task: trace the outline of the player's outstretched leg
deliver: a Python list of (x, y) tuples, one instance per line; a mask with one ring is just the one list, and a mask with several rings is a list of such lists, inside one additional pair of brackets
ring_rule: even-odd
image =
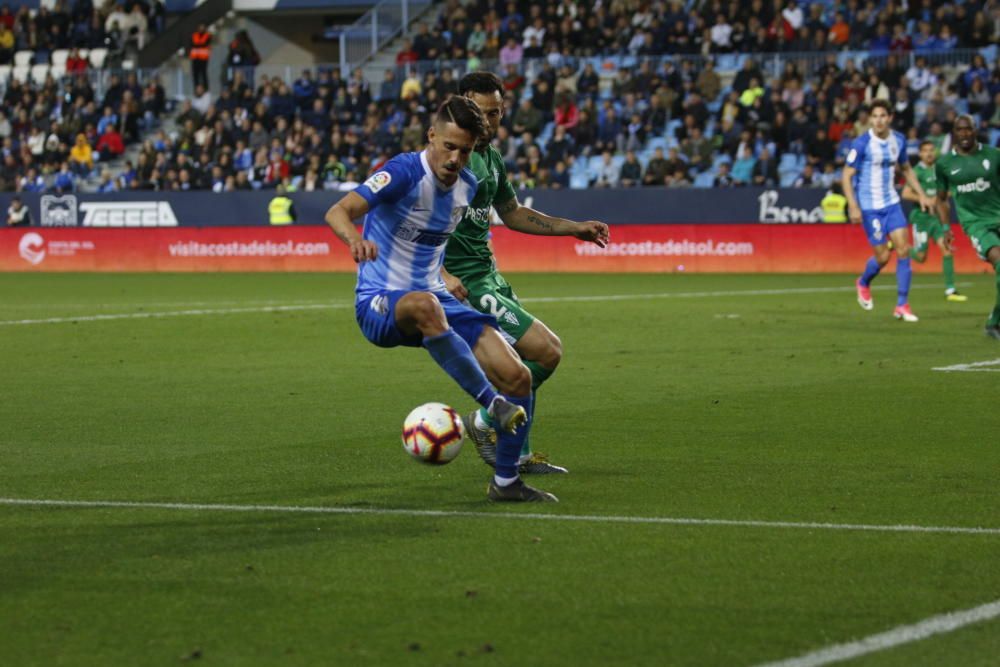
[(490, 407), (498, 395), (466, 341), (450, 326), (441, 304), (436, 296), (428, 292), (409, 292), (396, 301), (394, 313), (397, 327), (406, 334), (422, 334), (422, 344), (437, 364), (461, 387), (481, 405)]
[(967, 297), (956, 290), (955, 282), (954, 258), (950, 249), (942, 244), (942, 267), (945, 284), (945, 297), (947, 301), (954, 302), (963, 302), (967, 301)]

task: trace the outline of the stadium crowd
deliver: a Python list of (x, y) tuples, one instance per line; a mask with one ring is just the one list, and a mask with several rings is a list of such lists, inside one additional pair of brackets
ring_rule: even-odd
[(65, 49), (82, 49), (105, 48), (113, 52), (122, 50), (131, 43), (141, 49), (149, 34), (162, 30), (165, 12), (162, 0), (100, 0), (95, 4), (94, 0), (57, 0), (51, 8), (45, 3), (41, 3), (36, 12), (21, 4), (15, 11), (6, 3), (0, 5), (0, 65), (12, 64), (16, 52), (33, 52), (30, 64), (47, 63), (53, 51)]
[[(908, 148), (915, 155), (919, 138), (945, 149), (955, 114), (968, 110), (1000, 134), (1000, 65), (979, 55), (959, 68), (934, 64), (941, 48), (981, 46), (995, 40), (1000, 22), (1000, 2), (992, 0), (980, 6), (924, 0), (904, 6), (852, 0), (836, 6), (821, 1), (801, 8), (795, 0), (697, 3), (691, 12), (681, 3), (612, 2), (591, 8), (570, 0), (546, 4), (449, 1), (436, 25), (418, 30), (379, 83), (368, 82), (360, 69), (344, 77), (337, 68), (305, 69), (294, 82), (258, 76), (255, 88), (242, 70), (230, 70), (231, 80), (215, 95), (201, 86), (177, 108), (174, 131), (148, 130), (137, 154), (117, 177), (103, 175), (97, 189), (213, 190), (219, 192), (284, 186), (288, 191), (350, 188), (395, 152), (421, 148), (428, 116), (456, 87), (461, 73), (480, 68), (495, 69), (504, 80), (506, 113), (496, 142), (518, 187), (577, 187), (781, 185), (828, 186), (836, 180), (850, 141), (868, 128), (865, 104), (878, 97), (893, 100), (895, 127), (911, 139)], [(73, 174), (93, 173), (86, 151), (115, 154), (164, 113), (163, 90), (155, 80), (142, 87), (132, 74), (99, 101), (86, 94), (83, 76), (43, 86), (8, 84), (0, 117), (5, 159), (0, 174), (5, 189), (65, 191)], [(730, 52), (825, 49), (827, 53), (804, 59), (787, 56), (779, 73), (748, 55), (739, 55), (739, 71), (719, 73), (714, 62)], [(927, 49), (926, 30), (932, 23), (956, 39)], [(830, 47), (865, 48), (868, 55), (843, 59)], [(732, 27), (726, 39), (716, 38), (721, 24)], [(884, 32), (893, 36), (881, 50)]]

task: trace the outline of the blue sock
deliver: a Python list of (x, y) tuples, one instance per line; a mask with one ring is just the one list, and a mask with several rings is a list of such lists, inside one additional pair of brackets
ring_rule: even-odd
[[(513, 434), (503, 431), (498, 432), (498, 436), (495, 471), (497, 476), (503, 478), (512, 478), (517, 476), (517, 465), (522, 446), (528, 435), (532, 424), (530, 420), (523, 425)], [(506, 396), (507, 400), (524, 408), (528, 415), (532, 415), (532, 396), (523, 397)]]
[(867, 262), (863, 273), (860, 278), (861, 284), (866, 287), (870, 286), (871, 282), (880, 272), (881, 268), (873, 255)]
[[(534, 413), (536, 402), (536, 392), (532, 390), (530, 408), (528, 411), (528, 423), (533, 426), (534, 418)], [(520, 456), (528, 456), (531, 452), (529, 437), (526, 435), (521, 447)]]
[(451, 328), (444, 333), (435, 337), (423, 338), (423, 344), (437, 364), (482, 406), (487, 407), (497, 395), (466, 342)]
[(896, 271), (898, 296), (897, 301), (897, 306), (901, 306), (906, 304), (908, 300), (908, 294), (910, 287), (912, 275), (911, 262), (911, 258), (898, 258)]

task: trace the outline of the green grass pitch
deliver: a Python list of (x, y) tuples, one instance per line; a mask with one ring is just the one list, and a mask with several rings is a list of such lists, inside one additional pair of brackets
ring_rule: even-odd
[[(0, 664), (7, 665), (754, 665), (799, 655), (1000, 598), (1000, 534), (867, 531), (751, 525), (548, 520), (493, 515), (529, 513), (747, 521), (1000, 528), (999, 365), (976, 372), (938, 372), (934, 368), (999, 359), (1000, 347), (981, 333), (993, 296), (992, 276), (961, 276), (966, 304), (945, 303), (937, 276), (918, 276), (911, 301), (922, 321), (914, 325), (893, 321), (894, 279), (882, 276), (873, 313), (856, 306), (850, 276), (620, 275), (509, 275), (526, 305), (561, 336), (566, 353), (559, 371), (540, 392), (533, 442), (572, 474), (533, 480), (563, 500), (553, 507), (490, 506), (484, 495), (489, 473), (470, 446), (448, 467), (426, 467), (407, 457), (398, 441), (402, 418), (417, 404), (437, 399), (467, 411), (472, 403), (419, 349), (378, 350), (363, 339), (352, 317), (353, 275), (0, 275), (0, 496), (7, 499), (113, 501), (442, 511), (437, 517), (387, 513), (320, 514), (206, 509), (26, 506), (0, 502)], [(995, 665), (1000, 651), (1000, 619), (857, 658), (851, 665)]]

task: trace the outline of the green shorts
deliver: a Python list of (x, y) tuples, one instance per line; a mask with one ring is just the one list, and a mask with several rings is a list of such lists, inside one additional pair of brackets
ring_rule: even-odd
[(468, 279), (463, 278), (463, 283), (469, 293), (468, 300), (471, 306), (481, 312), (493, 315), (497, 319), (501, 332), (506, 340), (513, 345), (526, 333), (535, 319), (519, 302), (512, 288), (499, 273), (494, 272)]
[(928, 238), (938, 242), (943, 238), (946, 232), (945, 228), (937, 218), (918, 216), (911, 217), (912, 225), (913, 243), (918, 248), (924, 248), (928, 243)]
[(973, 246), (980, 258), (985, 261), (991, 248), (1000, 246), (1000, 224), (994, 224), (988, 225), (983, 224), (979, 225), (971, 225), (964, 230), (969, 237)]

